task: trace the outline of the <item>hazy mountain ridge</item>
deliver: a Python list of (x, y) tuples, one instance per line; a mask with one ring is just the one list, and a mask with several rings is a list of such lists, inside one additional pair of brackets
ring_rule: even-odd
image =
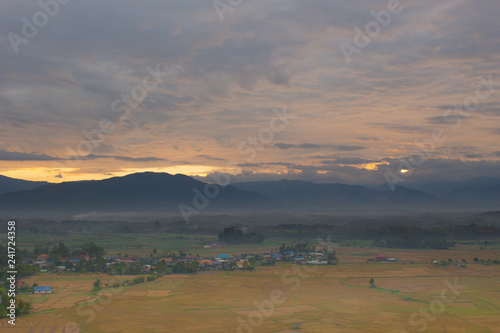
[[(7, 193), (0, 195), (0, 213), (4, 215), (8, 214), (33, 215), (61, 214), (110, 213), (122, 212), (167, 214), (180, 215), (179, 203), (204, 212), (225, 212), (229, 213), (252, 212), (333, 212), (345, 209), (356, 210), (407, 210), (420, 211), (464, 209), (477, 210), (499, 210), (500, 185), (472, 185), (456, 189), (441, 197), (431, 195), (421, 191), (397, 185), (395, 192), (381, 188), (370, 188), (358, 185), (349, 185), (337, 183), (329, 184), (292, 180), (268, 181), (235, 183), (225, 187), (211, 184), (210, 193), (201, 197), (194, 193), (204, 193), (207, 184), (185, 175), (147, 172), (95, 181), (84, 181), (47, 184), (28, 190)], [(219, 191), (218, 195), (212, 196), (213, 191)]]
[(465, 202), (469, 201), (474, 202), (481, 202), (485, 203), (494, 202), (500, 202), (500, 184), (496, 184), (494, 185), (485, 185), (481, 186), (475, 185), (468, 186), (457, 189), (445, 195), (445, 198), (455, 201)]
[(337, 183), (329, 184), (321, 184), (304, 181), (298, 181), (280, 180), (280, 181), (246, 182), (231, 184), (240, 189), (255, 191), (272, 200), (288, 204), (294, 207), (306, 205), (314, 207), (370, 207), (384, 205), (387, 209), (396, 206), (403, 208), (407, 208), (418, 204), (427, 205), (434, 207), (442, 200), (439, 198), (420, 191), (406, 188), (398, 186), (394, 192), (388, 190), (384, 191), (357, 185), (349, 185)]
[(417, 184), (405, 184), (406, 187), (422, 191), (429, 194), (440, 196), (445, 196), (450, 193), (467, 187), (475, 186), (480, 187), (489, 186), (493, 185), (500, 184), (500, 178), (490, 177), (484, 176), (463, 181), (439, 181), (427, 183)]
[[(380, 208), (384, 207), (388, 209), (401, 208), (405, 209), (412, 208), (419, 210), (425, 209), (464, 210), (500, 210), (500, 179), (491, 177), (481, 177), (465, 181), (453, 182), (440, 182), (421, 184), (421, 186), (409, 184), (405, 186), (397, 185), (395, 191), (391, 191), (386, 183), (373, 188), (356, 185), (348, 185), (336, 183), (332, 184), (319, 184), (303, 181), (289, 181), (289, 180), (236, 183), (232, 185), (241, 189), (251, 190), (261, 194), (266, 197), (279, 202), (287, 203), (293, 206), (297, 204), (312, 203), (317, 206), (335, 203), (340, 205), (357, 206), (371, 209), (374, 206)], [(430, 193), (417, 189), (416, 187), (427, 188)], [(432, 193), (442, 193), (442, 195), (436, 195)]]
[[(96, 181), (67, 182), (42, 186), (32, 190), (7, 193), (0, 196), (0, 212), (5, 213), (47, 213), (54, 212), (69, 214), (76, 214), (88, 212), (153, 212), (175, 214), (179, 214), (178, 205), (182, 203), (195, 209), (205, 204), (203, 200), (198, 201), (198, 206), (192, 203), (195, 196), (194, 188), (203, 194), (206, 184), (184, 175), (172, 175), (165, 173), (137, 173), (121, 177), (117, 177)], [(268, 207), (272, 204), (260, 195), (253, 192), (243, 191), (232, 186), (222, 187), (216, 185), (220, 192), (215, 198), (209, 199), (206, 210), (210, 211), (216, 209), (241, 210)]]
[(50, 184), (47, 182), (38, 182), (12, 178), (0, 175), (0, 195), (5, 193), (26, 190), (30, 190), (43, 185)]

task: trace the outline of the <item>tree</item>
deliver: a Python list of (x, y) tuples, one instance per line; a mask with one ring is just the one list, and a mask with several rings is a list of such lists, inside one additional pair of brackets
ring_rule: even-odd
[(162, 274), (166, 272), (167, 268), (166, 262), (164, 260), (160, 260), (156, 265), (155, 267), (157, 272), (160, 274)]
[(373, 288), (377, 287), (375, 285), (374, 279), (372, 277), (369, 282), (370, 283), (370, 287)]
[(56, 255), (60, 257), (68, 257), (70, 254), (70, 250), (64, 243), (60, 242), (57, 246), (54, 246), (51, 252), (54, 255)]
[(100, 279), (97, 279), (93, 284), (92, 292), (93, 291), (97, 291), (101, 290), (102, 287)]
[(243, 264), (243, 270), (247, 270), (252, 271), (256, 268), (247, 261), (246, 260)]
[(33, 307), (31, 303), (32, 302), (26, 302), (19, 298), (16, 310), (16, 314), (20, 315), (23, 314), (29, 314)]
[(82, 246), (83, 251), (88, 254), (89, 257), (99, 257), (104, 255), (106, 253), (105, 252), (104, 248), (96, 245), (92, 242), (88, 243), (87, 243)]
[(263, 234), (254, 232), (248, 233), (243, 233), (243, 231), (233, 226), (226, 228), (224, 228), (222, 232), (219, 232), (218, 236), (218, 240), (226, 243), (233, 244), (238, 244), (251, 243), (255, 244), (264, 243), (265, 237)]
[(328, 253), (327, 255), (327, 259), (330, 263), (331, 262), (337, 261), (337, 257), (336, 256), (335, 251)]

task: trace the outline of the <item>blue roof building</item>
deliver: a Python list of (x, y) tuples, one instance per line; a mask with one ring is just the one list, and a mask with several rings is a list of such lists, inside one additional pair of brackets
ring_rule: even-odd
[(49, 286), (38, 286), (34, 287), (33, 293), (43, 293), (48, 294), (52, 293), (52, 288)]

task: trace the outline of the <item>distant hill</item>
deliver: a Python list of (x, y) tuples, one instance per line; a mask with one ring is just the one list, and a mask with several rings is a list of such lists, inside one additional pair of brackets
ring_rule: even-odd
[[(331, 184), (321, 184), (304, 181), (281, 180), (279, 181), (244, 182), (224, 187), (211, 184), (209, 196), (216, 190), (220, 193), (209, 198), (208, 205), (199, 210), (203, 213), (222, 213), (233, 214), (255, 212), (296, 212), (328, 213), (344, 211), (395, 211), (476, 210), (500, 210), (500, 185), (472, 185), (456, 189), (442, 197), (431, 195), (418, 190), (398, 186), (394, 192), (383, 188), (370, 188), (362, 186), (335, 183)], [(91, 213), (101, 214), (114, 213), (181, 215), (178, 204), (184, 204), (185, 208), (194, 210), (206, 204), (205, 199), (194, 193), (204, 193), (207, 184), (184, 175), (146, 172), (96, 181), (67, 182), (56, 184), (47, 184), (28, 190), (0, 194), (0, 216), (21, 216), (44, 217), (85, 215)]]
[[(139, 173), (97, 181), (68, 182), (56, 184), (49, 184), (30, 190), (7, 193), (0, 196), (0, 213), (5, 214), (38, 215), (57, 214), (78, 214), (91, 212), (104, 213), (126, 212), (141, 213), (160, 213), (180, 215), (178, 207), (181, 203), (196, 208), (193, 203), (196, 190), (203, 193), (206, 184), (184, 175), (172, 175), (165, 173), (147, 173)], [(221, 193), (209, 201), (206, 211), (222, 210), (227, 211), (242, 210), (257, 210), (275, 206), (259, 194), (241, 190), (231, 186), (223, 187), (214, 184), (213, 191), (217, 188)], [(203, 204), (201, 198), (198, 207)]]
[(485, 176), (463, 181), (441, 181), (431, 182), (419, 184), (405, 184), (406, 187), (422, 191), (432, 195), (443, 196), (453, 191), (466, 187), (472, 186), (476, 186), (480, 187), (484, 186), (500, 184), (500, 178), (490, 177)]
[(491, 212), (486, 212), (478, 214), (475, 216), (478, 218), (490, 222), (488, 223), (495, 222), (500, 222), (500, 211), (489, 211)]
[(47, 182), (41, 182), (29, 181), (18, 179), (8, 177), (0, 175), (0, 194), (11, 192), (26, 190), (30, 190), (43, 185), (50, 184)]
[(304, 181), (281, 180), (279, 181), (245, 182), (231, 184), (239, 189), (253, 191), (258, 193), (274, 201), (281, 202), (289, 205), (289, 207), (300, 208), (308, 207), (321, 208), (380, 208), (384, 209), (401, 208), (413, 208), (417, 209), (432, 208), (436, 208), (442, 200), (436, 197), (417, 190), (413, 190), (400, 186), (396, 187), (396, 191), (371, 189), (361, 186), (336, 183), (330, 184), (321, 184)]
[(476, 185), (466, 186), (452, 191), (443, 197), (452, 201), (457, 202), (465, 206), (473, 206), (486, 207), (489, 209), (500, 209), (500, 184), (493, 185), (490, 184), (486, 185)]

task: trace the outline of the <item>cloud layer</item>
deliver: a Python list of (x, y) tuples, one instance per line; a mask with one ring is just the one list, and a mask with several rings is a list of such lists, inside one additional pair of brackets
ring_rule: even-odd
[[(383, 173), (389, 169), (397, 173), (401, 159), (407, 158), (439, 128), (445, 136), (408, 181), (429, 181), (434, 179), (469, 178), (478, 175), (499, 175), (500, 61), (500, 23), (497, 18), (500, 2), (493, 0), (475, 2), (460, 0), (401, 2), (400, 11), (379, 27), (377, 34), (366, 30), (387, 8), (388, 0), (346, 2), (325, 0), (303, 1), (296, 0), (246, 1), (223, 14), (223, 22), (210, 1), (72, 1), (59, 7), (43, 25), (40, 4), (34, 1), (2, 1), (0, 10), (0, 174), (30, 169), (27, 178), (54, 181), (87, 178), (101, 178), (127, 171), (182, 167), (202, 175), (214, 170), (226, 172), (226, 162), (233, 161), (242, 166), (241, 179), (289, 178), (333, 182), (375, 183), (384, 181)], [(347, 63), (340, 43), (347, 43), (358, 48)], [(294, 118), (278, 119), (276, 111), (285, 109)], [(150, 70), (157, 68), (170, 73), (155, 79)], [(476, 109), (470, 108), (478, 91), (483, 96)], [(78, 165), (64, 163), (76, 154), (81, 156)], [(35, 27), (36, 33), (29, 30), (28, 23)], [(367, 36), (357, 36), (359, 30)]]

